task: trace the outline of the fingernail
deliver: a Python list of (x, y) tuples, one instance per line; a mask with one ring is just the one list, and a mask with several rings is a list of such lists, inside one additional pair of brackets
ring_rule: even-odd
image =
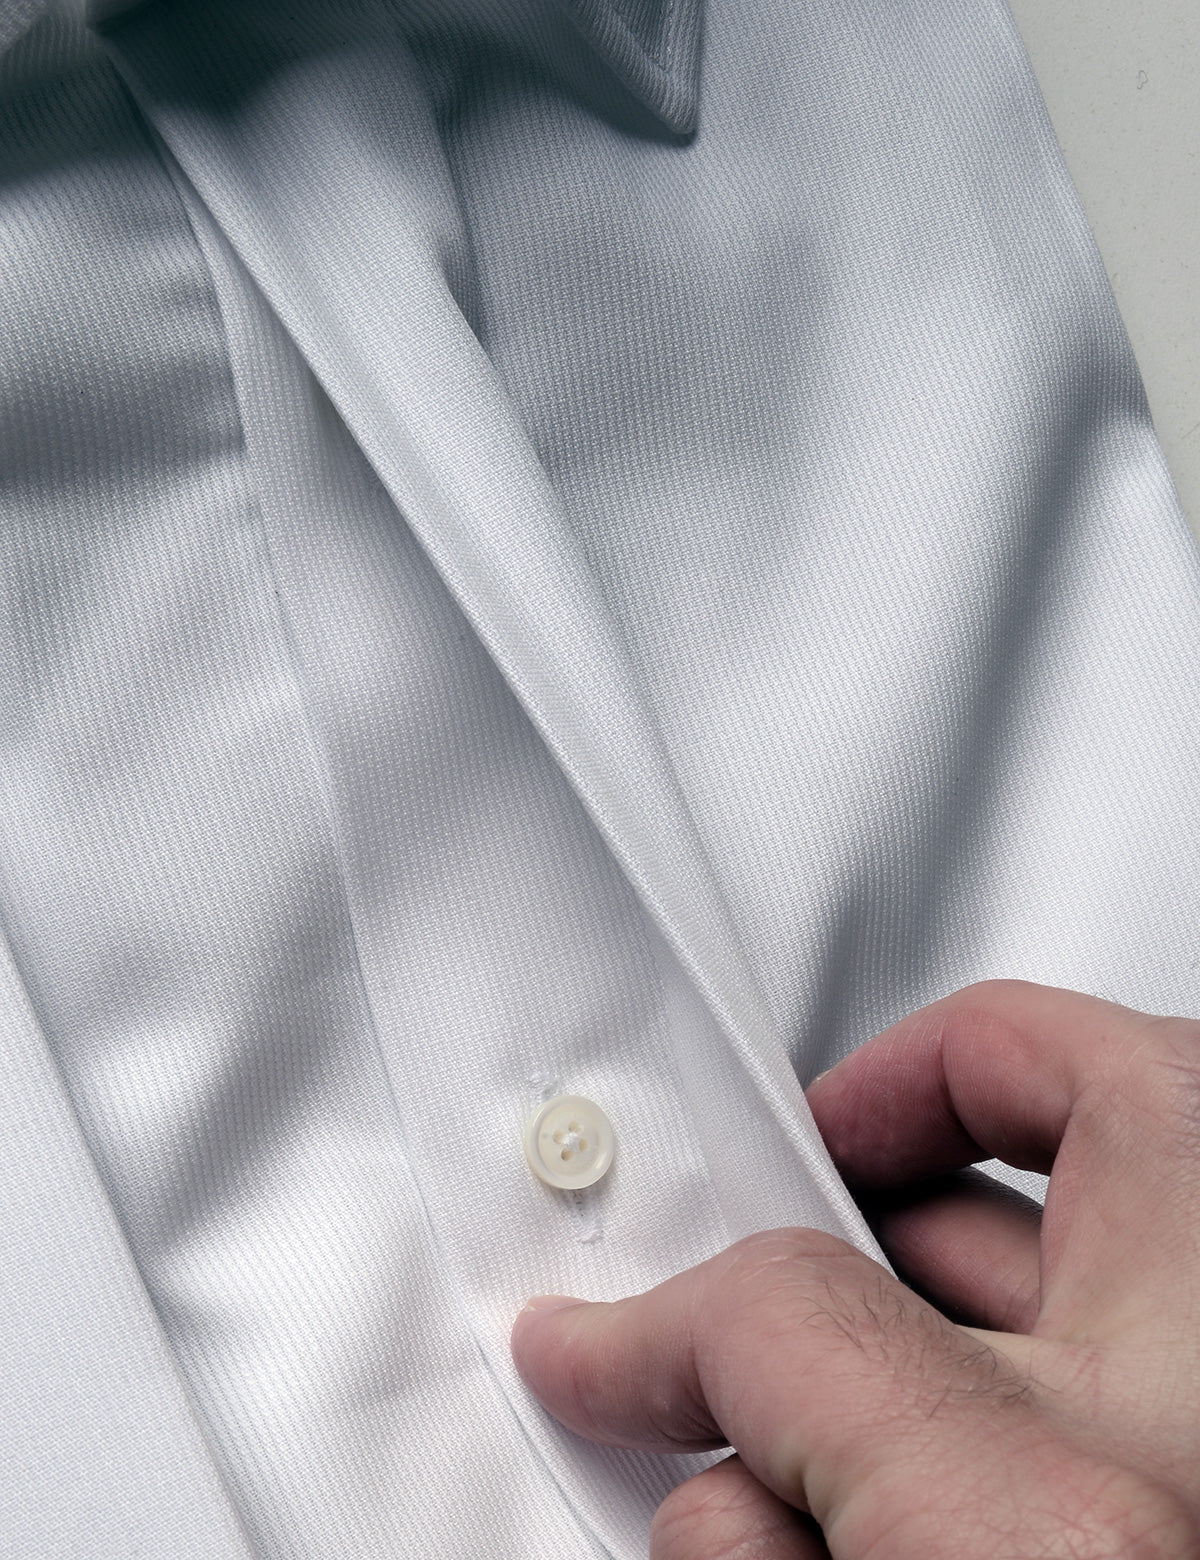
[(574, 1297), (555, 1295), (540, 1295), (529, 1299), (522, 1311), (543, 1314), (587, 1303)]

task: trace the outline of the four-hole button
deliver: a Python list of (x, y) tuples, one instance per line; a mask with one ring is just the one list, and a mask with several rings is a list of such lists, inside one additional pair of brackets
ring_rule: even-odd
[(559, 1096), (542, 1103), (525, 1124), (524, 1150), (531, 1169), (546, 1184), (561, 1189), (584, 1188), (597, 1182), (607, 1171), (612, 1163), (615, 1145), (613, 1128), (604, 1111), (592, 1101), (577, 1095)]

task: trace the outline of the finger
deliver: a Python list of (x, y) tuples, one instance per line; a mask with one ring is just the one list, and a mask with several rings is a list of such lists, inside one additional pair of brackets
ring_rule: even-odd
[[(990, 981), (966, 988), (910, 1016), (862, 1047), (810, 1087), (807, 1099), (832, 1156), (849, 1180), (865, 1186), (896, 1185), (994, 1156), (1018, 1167), (1053, 1172), (1042, 1227), (1042, 1312), (1039, 1327), (1095, 1341), (1127, 1328), (1168, 1325), (1178, 1337), (1200, 1325), (1198, 1284), (1175, 1282), (1181, 1270), (1200, 1275), (1200, 1225), (1194, 1214), (1200, 1179), (1200, 1024), (1148, 1015), (1083, 994), (1017, 981)], [(1170, 1296), (1171, 1317), (1161, 1316), (1164, 1296)]]
[[(1027, 1383), (988, 1348), (953, 1326), (872, 1260), (839, 1240), (814, 1231), (786, 1230), (753, 1237), (646, 1294), (613, 1304), (558, 1303), (559, 1309), (526, 1309), (512, 1334), (515, 1360), (524, 1379), (545, 1406), (574, 1431), (604, 1444), (677, 1451), (734, 1444), (751, 1473), (783, 1500), (816, 1516), (835, 1554), (834, 1531), (872, 1511), (906, 1523), (914, 1487), (932, 1502), (940, 1485), (953, 1509), (969, 1510), (984, 1470), (999, 1467), (1004, 1488), (1016, 1488), (1004, 1452), (1014, 1426), (1025, 1426)], [(965, 1559), (977, 1551), (956, 1541), (949, 1552)]]
[(1122, 1072), (1141, 1041), (1149, 1016), (1082, 994), (1020, 981), (986, 981), (966, 988), (913, 1013), (868, 1042), (811, 1085), (806, 1097), (826, 1144), (846, 1179), (869, 1186), (894, 1185), (936, 1175), (995, 1156), (1020, 1168), (1049, 1172), (1080, 1090), (1095, 1078)]
[(771, 1492), (753, 1476), (738, 1457), (733, 1455), (676, 1487), (660, 1507), (651, 1526), (649, 1560), (829, 1560), (828, 1550), (814, 1522)]
[(966, 1171), (871, 1198), (863, 1202), (864, 1211), (899, 1275), (952, 1317), (991, 1330), (1021, 1334), (1032, 1330), (1040, 1307), (1039, 1253), (1041, 1210), (1037, 1204), (979, 1172)]

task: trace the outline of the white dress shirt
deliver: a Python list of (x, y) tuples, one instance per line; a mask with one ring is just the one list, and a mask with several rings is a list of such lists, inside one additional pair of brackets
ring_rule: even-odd
[[(756, 1228), (812, 1223), (876, 1249), (812, 1128), (800, 1083), (903, 1013), (977, 978), (1019, 974), (1166, 1012), (1198, 1010), (1200, 576), (1106, 282), (1006, 9), (906, 0), (892, 7), (769, 0), (683, 3), (154, 0), (104, 9), (29, 8), (0, 63), (6, 551), (0, 624), (0, 914), (9, 945), (14, 1218), (31, 1253), (8, 1267), (20, 1334), (8, 1428), (21, 1474), (0, 1516), (15, 1555), (636, 1560), (657, 1500), (704, 1459), (657, 1458), (586, 1446), (549, 1421), (515, 1379), (506, 1336), (522, 1299), (541, 1290), (610, 1298), (646, 1287)], [(529, 1113), (557, 1093), (593, 1098), (614, 1123), (613, 1169), (585, 1192), (559, 1192), (532, 1175), (520, 1143)], [(36, 1318), (67, 1295), (95, 1320), (56, 1355)]]

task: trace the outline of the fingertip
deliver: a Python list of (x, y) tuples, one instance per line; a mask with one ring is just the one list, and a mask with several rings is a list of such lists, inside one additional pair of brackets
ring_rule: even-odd
[(811, 1085), (807, 1098), (817, 1128), (837, 1168), (851, 1186), (880, 1186), (939, 1174), (985, 1157), (957, 1116), (946, 1082), (942, 1057), (943, 1030), (934, 1006), (914, 1013), (850, 1053)]
[(535, 1296), (527, 1301), (514, 1320), (510, 1335), (510, 1345), (518, 1371), (523, 1377), (527, 1377), (531, 1350), (537, 1347), (534, 1341), (539, 1334), (540, 1326), (544, 1319), (561, 1311), (587, 1304), (575, 1297), (549, 1294)]
[(870, 1097), (875, 1082), (869, 1041), (867, 1046), (851, 1053), (813, 1079), (804, 1093), (816, 1126), (839, 1168), (853, 1179), (858, 1166), (857, 1162), (864, 1152), (872, 1152), (871, 1134), (880, 1132), (880, 1114)]
[(819, 1130), (825, 1137), (827, 1125), (842, 1114), (842, 1100), (850, 1070), (845, 1065), (849, 1058), (843, 1058), (840, 1062), (817, 1075), (805, 1089), (805, 1097)]

